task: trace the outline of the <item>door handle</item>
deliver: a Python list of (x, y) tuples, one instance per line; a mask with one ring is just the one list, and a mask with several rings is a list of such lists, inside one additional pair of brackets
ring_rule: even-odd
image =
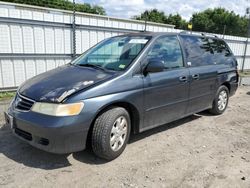
[(187, 78), (188, 80), (187, 76), (181, 76), (180, 78), (179, 76), (179, 81), (183, 82), (187, 82)]
[(195, 80), (198, 80), (199, 78), (199, 74), (195, 74), (193, 76), (192, 74), (192, 78)]

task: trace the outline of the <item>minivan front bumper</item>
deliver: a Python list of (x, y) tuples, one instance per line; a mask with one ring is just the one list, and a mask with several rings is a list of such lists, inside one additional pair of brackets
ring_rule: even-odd
[[(61, 154), (74, 152), (83, 150), (85, 149), (88, 132), (89, 127), (88, 120), (83, 121), (82, 117), (77, 116), (65, 117), (59, 117), (61, 118), (41, 114), (30, 111), (28, 112), (23, 112), (17, 111), (10, 107), (7, 112), (6, 119), (6, 123), (13, 122), (11, 127), (14, 134), (21, 139), (27, 142), (31, 145), (42, 150), (53, 153)], [(11, 118), (11, 120), (7, 118)]]

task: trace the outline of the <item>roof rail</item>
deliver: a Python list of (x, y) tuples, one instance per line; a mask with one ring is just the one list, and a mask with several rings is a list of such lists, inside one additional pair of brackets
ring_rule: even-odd
[(203, 36), (212, 36), (216, 38), (218, 38), (218, 36), (214, 34), (202, 33), (200, 34)]
[(217, 35), (208, 33), (200, 32), (192, 32), (194, 33), (186, 31), (185, 30), (178, 33), (181, 34), (186, 34), (197, 35), (201, 35), (205, 37), (207, 37), (211, 36), (217, 38), (219, 38)]
[(179, 34), (187, 34), (188, 32), (184, 30), (184, 31), (179, 32)]

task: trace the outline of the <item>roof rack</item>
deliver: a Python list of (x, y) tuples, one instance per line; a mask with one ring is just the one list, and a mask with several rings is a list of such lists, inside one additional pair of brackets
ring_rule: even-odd
[(185, 31), (185, 30), (178, 33), (180, 34), (186, 34), (197, 35), (201, 35), (205, 37), (207, 37), (211, 36), (217, 38), (219, 38), (217, 35), (208, 33), (200, 32), (202, 33), (198, 32), (193, 32)]
[(184, 30), (184, 31), (179, 32), (179, 34), (188, 34), (188, 32)]
[(214, 34), (202, 33), (200, 34), (203, 36), (211, 36), (217, 38), (218, 38), (218, 36)]

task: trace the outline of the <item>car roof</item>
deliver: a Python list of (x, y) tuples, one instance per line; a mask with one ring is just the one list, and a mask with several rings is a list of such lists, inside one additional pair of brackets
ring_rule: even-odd
[(207, 35), (202, 33), (200, 34), (198, 33), (194, 33), (194, 34), (183, 31), (184, 32), (154, 32), (144, 31), (140, 31), (142, 32), (130, 33), (122, 35), (118, 35), (121, 36), (147, 36), (156, 37), (164, 35), (176, 35), (176, 36), (178, 35), (187, 36), (202, 37), (211, 38), (219, 40), (224, 40), (220, 38), (219, 38), (215, 35), (210, 35), (212, 34)]
[(125, 34), (120, 36), (150, 36), (152, 37), (164, 35), (178, 35), (178, 33), (166, 32), (155, 32), (141, 31), (142, 32), (131, 33)]

